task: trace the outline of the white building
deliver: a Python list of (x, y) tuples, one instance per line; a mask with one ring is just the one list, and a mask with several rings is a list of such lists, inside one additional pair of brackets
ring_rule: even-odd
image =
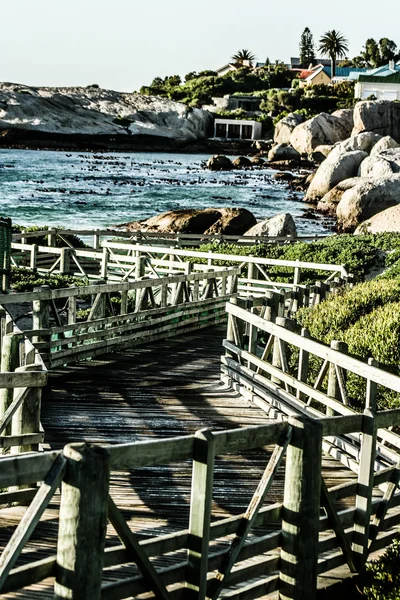
[(245, 139), (254, 140), (261, 139), (262, 131), (262, 124), (258, 122), (249, 120), (221, 119), (215, 119), (214, 124), (214, 138), (221, 139)]
[(392, 61), (388, 65), (369, 71), (365, 74), (359, 74), (355, 88), (355, 97), (364, 100), (372, 96), (379, 100), (400, 100), (400, 66)]

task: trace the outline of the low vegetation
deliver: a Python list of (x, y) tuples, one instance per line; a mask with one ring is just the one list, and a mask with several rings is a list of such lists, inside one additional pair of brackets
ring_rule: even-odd
[(396, 539), (386, 550), (379, 560), (371, 562), (367, 565), (366, 578), (366, 582), (363, 591), (363, 597), (369, 600), (399, 600), (400, 596), (400, 571), (398, 567), (400, 559), (400, 539)]

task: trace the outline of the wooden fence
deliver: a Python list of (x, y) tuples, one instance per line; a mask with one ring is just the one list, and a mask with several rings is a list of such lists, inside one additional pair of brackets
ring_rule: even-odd
[(27, 243), (30, 238), (46, 237), (49, 246), (61, 245), (69, 246), (68, 235), (74, 235), (84, 239), (91, 239), (93, 249), (100, 249), (103, 240), (113, 237), (124, 238), (133, 243), (143, 243), (175, 247), (198, 246), (210, 243), (233, 243), (245, 246), (268, 243), (292, 243), (298, 241), (316, 241), (329, 236), (323, 235), (301, 236), (296, 237), (288, 236), (267, 236), (262, 234), (257, 236), (214, 234), (161, 233), (141, 231), (130, 232), (108, 229), (103, 230), (99, 229), (77, 230), (50, 228), (38, 231), (13, 233), (13, 241)]
[[(295, 334), (292, 320), (282, 317), (270, 320), (270, 308), (267, 303), (246, 310), (233, 302), (226, 305), (229, 316), (227, 340), (223, 341), (227, 353), (222, 359), (222, 376), (247, 399), (261, 407), (270, 418), (285, 420), (299, 415), (319, 421), (325, 430), (321, 448), (358, 474), (358, 482), (337, 490), (341, 497), (355, 494), (354, 530), (349, 539), (352, 543), (351, 551), (338, 515), (332, 514), (330, 519), (336, 523), (335, 533), (342, 541), (343, 561), (360, 569), (371, 551), (376, 547), (379, 534), (386, 540), (386, 513), (392, 511), (388, 522), (391, 527), (400, 523), (400, 495), (399, 490), (400, 436), (390, 429), (400, 424), (400, 409), (377, 411), (377, 388), (389, 390), (400, 394), (400, 377), (378, 368), (372, 358), (367, 364), (347, 355), (338, 342), (332, 342), (331, 348), (310, 339), (307, 329)], [(362, 414), (351, 407), (351, 399), (346, 380), (352, 374), (365, 384), (365, 404)], [(298, 357), (294, 364), (290, 365), (290, 353)], [(325, 503), (332, 506), (332, 498), (326, 496)], [(389, 528), (388, 538), (394, 535)]]
[[(44, 440), (44, 433), (40, 420), (41, 398), (42, 390), (47, 382), (47, 370), (39, 354), (35, 349), (29, 339), (15, 326), (11, 317), (5, 310), (1, 308), (0, 315), (1, 349), (0, 382), (0, 454), (10, 453), (14, 455), (27, 452), (37, 451)], [(36, 491), (32, 489), (16, 490), (0, 492), (0, 505), (10, 502), (21, 502), (32, 498)]]
[[(48, 453), (3, 459), (0, 477), (0, 486), (32, 485), (32, 481), (43, 482), (0, 558), (0, 591), (5, 593), (55, 576), (55, 599), (115, 600), (152, 592), (157, 599), (217, 599), (223, 592), (225, 597), (250, 600), (279, 590), (280, 597), (295, 600), (315, 600), (318, 576), (346, 563), (352, 573), (361, 570), (369, 553), (386, 545), (397, 531), (400, 500), (397, 465), (375, 473), (371, 467), (371, 418), (369, 413), (336, 417), (291, 416), (285, 421), (251, 428), (212, 432), (204, 429), (191, 436), (110, 446), (75, 444), (66, 447), (62, 453)], [(187, 528), (164, 535), (143, 538), (132, 531), (110, 493), (109, 482), (111, 473), (135, 469), (135, 477), (140, 477), (140, 469), (174, 464), (191, 460), (193, 467), (190, 512)], [(219, 456), (236, 455), (235, 464), (242, 452), (258, 448), (265, 449), (265, 469), (247, 508), (242, 514), (223, 519), (212, 517), (213, 482)], [(328, 489), (321, 475), (321, 452), (324, 438), (363, 430), (363, 445), (359, 480)], [(61, 482), (62, 490), (58, 531), (58, 551), (49, 543), (47, 557), (15, 567), (16, 562), (40, 518)], [(274, 479), (285, 462), (284, 494), (281, 502), (270, 502), (267, 496)], [(400, 423), (398, 411), (386, 411), (374, 417), (376, 426)], [(120, 545), (107, 546), (105, 533), (108, 519), (120, 539)], [(354, 494), (356, 498), (355, 506), (337, 511), (334, 502)], [(372, 499), (372, 489), (383, 491)], [(116, 569), (123, 566), (129, 567), (124, 574)]]
[(108, 281), (130, 281), (142, 275), (155, 276), (187, 272), (189, 262), (193, 271), (200, 271), (227, 265), (237, 265), (242, 270), (237, 289), (241, 295), (262, 295), (268, 290), (292, 289), (299, 286), (305, 287), (310, 273), (327, 283), (337, 278), (344, 282), (348, 281), (350, 276), (344, 265), (338, 265), (231, 255), (215, 252), (202, 252), (172, 248), (167, 246), (143, 245), (138, 243), (103, 241), (101, 250), (96, 241), (96, 249), (87, 248), (83, 249), (73, 248), (63, 236), (65, 247), (46, 246), (16, 242), (12, 243), (12, 261), (14, 266), (28, 268), (44, 273), (61, 273), (84, 277), (88, 279), (104, 279)]
[(239, 268), (211, 270), (189, 273), (191, 266), (188, 262), (187, 274), (152, 278), (142, 278), (133, 282), (105, 283), (52, 290), (44, 286), (38, 291), (0, 296), (0, 304), (6, 306), (28, 302), (32, 307), (33, 320), (32, 329), (24, 331), (25, 336), (29, 337), (49, 368), (105, 353), (117, 347), (121, 348), (185, 333), (226, 321), (225, 302), (236, 293)]

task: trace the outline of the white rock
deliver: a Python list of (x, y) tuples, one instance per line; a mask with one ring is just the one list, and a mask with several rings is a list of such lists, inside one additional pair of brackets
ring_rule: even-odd
[(349, 137), (354, 126), (354, 111), (351, 107), (351, 109), (339, 109), (333, 112), (332, 115), (333, 116), (341, 120), (342, 124), (347, 128)]
[(53, 134), (74, 135), (109, 135), (130, 136), (141, 135), (162, 137), (184, 142), (197, 140), (206, 136), (207, 129), (212, 121), (211, 115), (206, 111), (191, 108), (181, 103), (157, 97), (149, 97), (134, 93), (126, 93), (107, 90), (91, 86), (84, 88), (35, 88), (16, 84), (2, 83), (0, 87), (0, 131), (14, 129)]
[(352, 151), (361, 150), (365, 152), (370, 153), (372, 148), (383, 138), (380, 135), (372, 132), (363, 132), (336, 144), (334, 148), (335, 152), (347, 152)]
[(389, 101), (362, 101), (357, 103), (354, 109), (354, 122), (353, 135), (366, 131), (372, 131), (383, 136), (390, 136), (400, 143), (400, 103)]
[(314, 201), (321, 198), (339, 183), (344, 180), (348, 179), (357, 175), (358, 169), (363, 160), (368, 156), (366, 152), (360, 151), (356, 151), (340, 153), (333, 150), (319, 167), (309, 187), (305, 199)]
[(390, 176), (391, 174), (400, 172), (400, 147), (383, 150), (378, 153), (373, 153), (360, 164), (359, 176), (364, 177), (379, 177)]
[(370, 233), (372, 234), (388, 232), (400, 232), (400, 203), (376, 214), (368, 220), (360, 224), (354, 232), (357, 235)]
[(257, 236), (264, 235), (273, 237), (286, 236), (297, 237), (297, 229), (293, 218), (290, 213), (283, 213), (260, 222), (255, 225), (244, 234), (244, 236)]
[(349, 137), (348, 127), (339, 119), (327, 113), (322, 113), (314, 117), (297, 126), (293, 131), (290, 138), (290, 144), (301, 154), (311, 155), (314, 149), (321, 145), (332, 145)]
[(268, 154), (268, 161), (273, 162), (277, 161), (290, 160), (300, 161), (300, 155), (295, 149), (291, 147), (286, 144), (277, 144), (271, 149)]
[(390, 207), (400, 203), (400, 174), (393, 174), (389, 177), (375, 178), (360, 178), (359, 182), (344, 193), (337, 207), (337, 218), (338, 228), (343, 231), (350, 231), (362, 222), (370, 218), (374, 215)]
[(274, 138), (274, 142), (277, 144), (289, 144), (291, 134), (295, 127), (301, 123), (304, 119), (302, 115), (295, 113), (290, 113), (278, 122), (275, 127)]
[(386, 137), (381, 137), (381, 138), (373, 147), (371, 151), (371, 155), (378, 154), (385, 150), (395, 148), (399, 148), (400, 144), (394, 140), (391, 136), (384, 136)]

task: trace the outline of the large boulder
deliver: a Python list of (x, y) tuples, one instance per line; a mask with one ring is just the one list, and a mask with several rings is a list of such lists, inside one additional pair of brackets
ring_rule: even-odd
[(236, 168), (251, 168), (253, 165), (250, 159), (244, 156), (240, 156), (238, 157), (232, 161), (233, 166)]
[(295, 113), (290, 113), (279, 121), (275, 126), (274, 141), (277, 144), (289, 144), (290, 138), (292, 132), (296, 126), (303, 122), (304, 119), (302, 115)]
[(359, 178), (359, 182), (344, 193), (337, 207), (337, 219), (338, 229), (342, 231), (351, 231), (362, 222), (370, 218), (374, 215), (390, 207), (400, 203), (400, 174), (396, 174), (388, 177), (376, 178)]
[(359, 177), (353, 177), (340, 182), (333, 188), (318, 202), (317, 209), (318, 211), (329, 215), (336, 218), (337, 207), (342, 198), (343, 194), (348, 190), (355, 186), (360, 181)]
[(349, 130), (343, 120), (326, 113), (322, 113), (314, 117), (297, 126), (293, 131), (290, 138), (290, 144), (301, 154), (311, 155), (314, 149), (321, 145), (332, 145), (349, 137)]
[(252, 213), (248, 210), (243, 208), (223, 208), (221, 209), (215, 209), (221, 213), (221, 217), (203, 232), (207, 234), (243, 235), (243, 233), (256, 224), (256, 219)]
[(322, 145), (315, 148), (315, 149), (312, 154), (312, 160), (320, 163), (324, 161), (328, 156), (335, 146), (329, 145)]
[(212, 124), (212, 117), (209, 112), (199, 109), (194, 109), (182, 103), (155, 96), (149, 96), (103, 89), (97, 86), (60, 88), (52, 87), (30, 87), (25, 85), (10, 83), (0, 83), (0, 132), (14, 132), (15, 135), (29, 134), (43, 139), (47, 135), (51, 135), (53, 140), (56, 136), (88, 136), (105, 139), (105, 136), (133, 141), (144, 136), (148, 139), (164, 138), (172, 143), (180, 143), (194, 142), (207, 136), (207, 132)]
[(400, 203), (376, 214), (368, 220), (360, 224), (354, 232), (356, 235), (372, 233), (370, 234), (389, 232), (400, 232)]
[(375, 146), (382, 138), (380, 135), (372, 132), (363, 132), (336, 144), (334, 148), (335, 152), (348, 152), (352, 151), (361, 150), (369, 154)]
[(210, 208), (205, 210), (187, 209), (180, 209), (168, 211), (145, 220), (127, 223), (121, 226), (128, 231), (142, 231), (164, 233), (190, 233), (194, 234), (213, 233), (222, 233), (228, 235), (241, 235), (251, 227), (256, 224), (256, 220), (253, 214), (245, 208)]
[(271, 149), (268, 154), (268, 162), (286, 161), (287, 160), (300, 161), (300, 155), (295, 149), (290, 146), (286, 144), (278, 144)]
[(376, 153), (372, 154), (361, 163), (359, 173), (360, 177), (379, 177), (390, 176), (391, 174), (400, 172), (400, 148), (392, 148)]
[(334, 150), (329, 155), (323, 163), (319, 167), (308, 189), (306, 196), (306, 200), (314, 201), (321, 198), (326, 194), (340, 182), (346, 179), (356, 176), (360, 165), (364, 159), (368, 156), (366, 152), (360, 151), (356, 151), (341, 153)]
[(244, 234), (244, 236), (259, 236), (261, 235), (273, 237), (282, 237), (286, 236), (297, 237), (297, 229), (293, 218), (290, 213), (283, 213), (260, 222), (255, 225)]
[(207, 160), (206, 166), (209, 170), (216, 171), (227, 170), (231, 170), (233, 167), (231, 160), (227, 157), (223, 155), (215, 155)]
[(332, 115), (333, 116), (341, 121), (343, 126), (347, 128), (350, 136), (354, 126), (354, 111), (351, 107), (351, 109), (339, 109), (333, 112)]
[(400, 102), (385, 101), (362, 101), (357, 103), (354, 109), (354, 122), (353, 135), (366, 131), (371, 131), (379, 134), (383, 136), (390, 136), (395, 140), (400, 142)]
[[(391, 136), (385, 136), (380, 138), (378, 142), (374, 145), (371, 151), (371, 155), (378, 154), (383, 151), (386, 150), (394, 148), (399, 148), (400, 144), (394, 140)], [(359, 135), (363, 135), (365, 134), (361, 134)]]

